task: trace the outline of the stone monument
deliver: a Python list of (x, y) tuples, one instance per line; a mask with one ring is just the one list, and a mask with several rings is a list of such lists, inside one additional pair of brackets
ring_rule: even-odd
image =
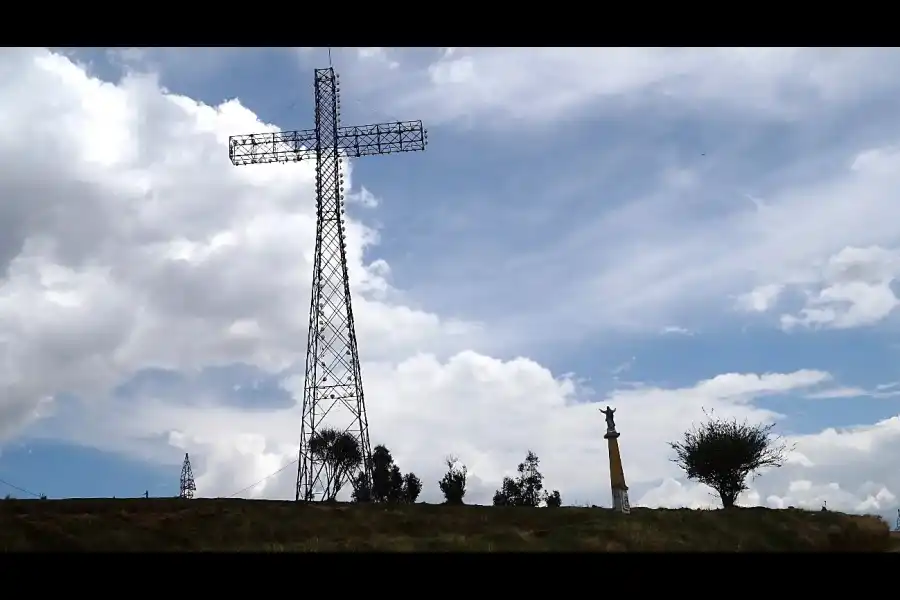
[(607, 428), (604, 438), (608, 440), (609, 462), (609, 467), (613, 504), (613, 509), (624, 514), (630, 514), (630, 506), (628, 496), (628, 488), (625, 482), (624, 473), (618, 443), (619, 434), (616, 430), (614, 419), (615, 409), (608, 407), (599, 411), (605, 415)]

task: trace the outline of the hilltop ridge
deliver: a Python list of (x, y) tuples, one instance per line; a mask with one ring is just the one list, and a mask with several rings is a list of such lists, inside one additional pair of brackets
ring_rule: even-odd
[(825, 511), (781, 510), (748, 507), (725, 510), (652, 509), (636, 508), (627, 516), (602, 508), (547, 508), (382, 504), (299, 504), (295, 502), (233, 499), (150, 499), (7, 500), (0, 503), (0, 547), (7, 551), (71, 550), (75, 551), (499, 551), (888, 551), (896, 540), (882, 518)]

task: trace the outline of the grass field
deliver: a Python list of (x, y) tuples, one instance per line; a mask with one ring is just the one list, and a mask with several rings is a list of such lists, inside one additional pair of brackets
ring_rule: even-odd
[(476, 506), (410, 505), (307, 505), (288, 502), (229, 499), (75, 499), (67, 500), (0, 500), (0, 549), (8, 551), (47, 550), (174, 551), (556, 551), (889, 551), (897, 541), (884, 521), (874, 517), (828, 512), (753, 508), (711, 511), (634, 509), (627, 517), (602, 508), (500, 508)]

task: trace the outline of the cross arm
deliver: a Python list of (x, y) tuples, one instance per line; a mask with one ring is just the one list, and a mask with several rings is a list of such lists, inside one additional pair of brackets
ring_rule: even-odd
[(390, 153), (419, 151), (424, 150), (427, 144), (427, 133), (421, 121), (408, 121), (404, 122), (392, 122), (360, 126), (340, 127), (338, 134), (338, 147), (349, 157), (357, 157)]
[[(425, 150), (427, 143), (427, 132), (420, 121), (407, 121), (358, 126), (339, 127), (337, 141), (338, 149), (347, 156), (354, 158), (363, 156)], [(302, 160), (314, 159), (316, 155), (316, 133), (314, 129), (309, 130), (287, 131), (231, 136), (229, 140), (229, 157), (234, 165), (298, 162)]]
[(229, 136), (229, 156), (233, 164), (238, 166), (248, 164), (296, 162), (315, 158), (316, 140), (315, 130), (304, 130), (300, 131), (286, 131)]

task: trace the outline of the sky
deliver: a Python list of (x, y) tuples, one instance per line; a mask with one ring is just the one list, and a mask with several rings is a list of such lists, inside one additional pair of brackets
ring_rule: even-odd
[[(539, 455), (546, 485), (571, 505), (611, 505), (604, 418), (598, 408), (613, 405), (631, 503), (637, 507), (717, 506), (710, 488), (685, 480), (668, 445), (709, 413), (773, 426), (793, 448), (783, 468), (761, 472), (738, 503), (880, 514), (893, 521), (900, 506), (900, 327), (896, 279), (900, 273), (900, 51), (887, 49), (333, 48), (333, 65), (341, 77), (343, 125), (422, 119), (430, 135), (426, 152), (358, 159), (346, 165), (349, 267), (372, 443), (388, 446), (399, 466), (423, 479), (422, 501), (438, 502), (446, 457), (455, 456), (469, 469), (468, 503), (485, 503), (530, 449)], [(51, 50), (7, 49), (0, 64), (0, 493), (57, 497), (177, 495), (182, 459), (189, 452), (199, 495), (293, 499), (315, 231), (314, 164), (233, 166), (227, 157), (229, 135), (313, 127), (313, 69), (329, 66), (326, 48)]]

